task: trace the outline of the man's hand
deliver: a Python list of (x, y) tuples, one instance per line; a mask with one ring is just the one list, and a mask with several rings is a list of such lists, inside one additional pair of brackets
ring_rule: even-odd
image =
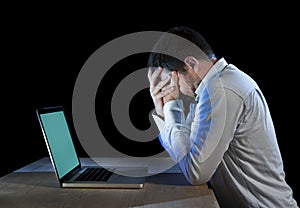
[[(163, 102), (164, 104), (171, 100), (175, 100), (179, 98), (179, 93), (180, 95), (179, 91), (178, 82), (178, 76), (176, 71), (172, 71), (171, 74), (171, 81), (169, 86), (167, 87), (172, 87), (174, 90), (167, 95), (163, 97)], [(162, 91), (166, 90), (163, 87)]]
[[(171, 74), (168, 75), (165, 79), (161, 80), (160, 78), (161, 73), (163, 69), (162, 67), (157, 67), (159, 68), (153, 69), (151, 66), (148, 71), (148, 77), (150, 84), (150, 92), (155, 108), (157, 114), (163, 117), (164, 117), (163, 111), (164, 101), (164, 97), (168, 95), (173, 92), (175, 89), (174, 85), (167, 85), (167, 83), (171, 80), (176, 78), (171, 78)], [(169, 100), (173, 97), (171, 97), (167, 100)]]

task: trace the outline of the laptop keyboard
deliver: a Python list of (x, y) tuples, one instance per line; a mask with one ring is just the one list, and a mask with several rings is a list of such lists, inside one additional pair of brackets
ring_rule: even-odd
[(106, 181), (110, 178), (109, 177), (114, 173), (104, 168), (94, 167), (88, 167), (79, 177), (74, 180), (77, 181)]

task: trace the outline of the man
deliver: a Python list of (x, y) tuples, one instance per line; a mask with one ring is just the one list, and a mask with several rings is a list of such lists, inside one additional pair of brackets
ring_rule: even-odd
[[(148, 76), (150, 84), (150, 91), (155, 107), (153, 117), (160, 131), (159, 137), (162, 144), (171, 157), (178, 165), (189, 182), (194, 185), (201, 184), (208, 182), (214, 190), (221, 207), (272, 207), (277, 208), (298, 207), (297, 203), (293, 198), (293, 193), (290, 187), (286, 182), (281, 155), (278, 145), (273, 124), (267, 103), (258, 85), (253, 79), (233, 65), (227, 63), (224, 58), (217, 59), (211, 47), (199, 33), (187, 27), (175, 27), (168, 31), (158, 42), (155, 48), (161, 48), (150, 54)], [(182, 42), (180, 38), (184, 38), (199, 47), (199, 51), (189, 50), (190, 45)], [(196, 102), (190, 102), (187, 97), (191, 98)], [(189, 104), (189, 110), (184, 109)], [(172, 34), (178, 37), (170, 36), (166, 35)]]

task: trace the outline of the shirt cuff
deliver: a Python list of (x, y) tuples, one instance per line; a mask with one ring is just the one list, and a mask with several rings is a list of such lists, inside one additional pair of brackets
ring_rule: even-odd
[(152, 116), (157, 126), (159, 131), (162, 132), (163, 132), (165, 124), (165, 123), (162, 117), (157, 114), (155, 110), (152, 112)]
[(165, 121), (165, 125), (168, 126), (175, 124), (180, 124), (184, 123), (185, 119), (184, 112), (184, 106), (182, 100), (178, 99), (176, 100), (172, 100), (168, 102), (164, 105), (164, 111)]

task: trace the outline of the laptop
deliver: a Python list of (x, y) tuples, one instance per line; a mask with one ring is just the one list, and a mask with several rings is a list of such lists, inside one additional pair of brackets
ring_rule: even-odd
[[(61, 188), (142, 188), (145, 181), (145, 177), (136, 177), (124, 176), (116, 173), (122, 167), (117, 167), (108, 169), (97, 165), (88, 166), (82, 165), (75, 148), (74, 142), (63, 106), (54, 106), (52, 107), (45, 107), (36, 109), (36, 112), (43, 135), (54, 170), (54, 171), (59, 182)], [(147, 167), (142, 167), (137, 171), (147, 171)], [(137, 170), (139, 168), (131, 167), (127, 167), (127, 170), (132, 168)]]

